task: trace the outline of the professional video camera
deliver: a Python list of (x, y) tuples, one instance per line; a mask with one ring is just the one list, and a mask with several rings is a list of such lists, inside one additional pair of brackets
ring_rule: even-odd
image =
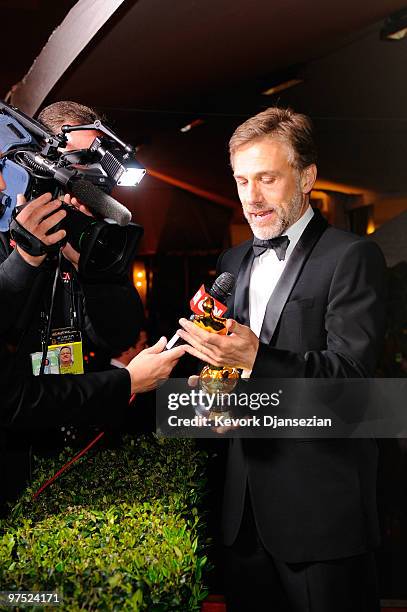
[[(25, 251), (34, 256), (47, 253), (51, 255), (59, 250), (61, 243), (48, 247), (20, 225), (16, 219), (17, 194), (24, 194), (28, 202), (49, 191), (55, 199), (68, 192), (73, 195), (90, 209), (97, 216), (91, 217), (80, 212), (73, 207), (62, 204), (68, 215), (51, 232), (61, 228), (66, 229), (66, 240), (81, 254), (79, 268), (82, 274), (97, 278), (107, 273), (114, 275), (124, 273), (127, 269), (143, 231), (141, 226), (130, 222), (131, 212), (109, 195), (116, 185), (138, 185), (146, 172), (134, 157), (134, 149), (119, 139), (117, 135), (99, 120), (87, 125), (63, 126), (60, 134), (55, 135), (47, 131), (43, 125), (12, 106), (0, 100), (0, 168), (7, 186), (0, 196), (0, 232), (10, 229), (12, 237)], [(88, 150), (64, 151), (68, 133), (76, 130), (98, 130), (102, 135), (94, 140)]]

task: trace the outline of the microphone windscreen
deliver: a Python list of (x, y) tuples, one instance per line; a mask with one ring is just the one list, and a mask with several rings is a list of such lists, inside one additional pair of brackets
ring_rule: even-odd
[(116, 200), (88, 181), (84, 180), (80, 180), (71, 182), (70, 190), (73, 195), (91, 210), (98, 213), (104, 217), (111, 219), (121, 226), (129, 225), (131, 218), (131, 212)]
[[(228, 272), (224, 272), (217, 277), (208, 293), (209, 295), (223, 304), (225, 303), (228, 296), (230, 295), (235, 284), (235, 276)], [(165, 348), (168, 350), (185, 342), (180, 342), (180, 338), (176, 333), (167, 344)], [(194, 315), (191, 315), (190, 320), (194, 320)], [(199, 290), (198, 293), (199, 294), (201, 290)]]
[(224, 272), (217, 277), (208, 293), (214, 298), (223, 303), (225, 302), (226, 298), (230, 295), (233, 288), (235, 284), (235, 276), (228, 272)]

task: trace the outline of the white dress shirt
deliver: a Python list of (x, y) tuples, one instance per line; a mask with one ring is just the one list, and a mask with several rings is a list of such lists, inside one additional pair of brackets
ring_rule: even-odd
[(301, 218), (286, 230), (283, 235), (288, 237), (290, 241), (286, 252), (285, 259), (280, 261), (273, 249), (269, 249), (259, 256), (254, 259), (251, 273), (249, 293), (249, 304), (250, 328), (259, 338), (268, 302), (287, 263), (297, 243), (306, 227), (314, 215), (313, 210), (310, 205)]

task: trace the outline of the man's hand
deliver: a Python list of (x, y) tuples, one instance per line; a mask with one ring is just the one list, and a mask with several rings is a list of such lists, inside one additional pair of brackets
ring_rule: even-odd
[(142, 351), (130, 362), (126, 368), (129, 371), (131, 379), (131, 393), (133, 394), (152, 390), (157, 387), (159, 382), (168, 378), (172, 370), (185, 352), (185, 346), (177, 347), (164, 352), (164, 349), (167, 343), (167, 339), (163, 337), (153, 346)]
[(189, 344), (185, 347), (185, 351), (203, 361), (215, 366), (227, 366), (249, 370), (252, 369), (258, 351), (259, 341), (257, 337), (249, 327), (242, 325), (231, 319), (226, 320), (226, 327), (229, 333), (227, 336), (208, 332), (199, 327), (193, 323), (181, 318), (180, 323), (183, 329), (177, 331), (177, 334)]
[[(73, 248), (69, 242), (60, 250), (65, 258), (72, 263), (76, 270), (78, 270), (79, 263), (80, 253)], [(75, 197), (71, 197), (70, 194), (65, 194), (64, 199), (64, 204), (71, 206), (76, 209), (80, 212), (88, 216), (93, 216), (89, 209), (85, 205), (78, 201)]]
[(94, 216), (90, 209), (76, 198), (77, 197), (73, 197), (69, 194), (65, 194), (64, 199), (64, 203), (68, 205), (70, 205), (75, 208), (80, 212), (88, 216), (92, 217)]
[[(46, 245), (51, 246), (63, 239), (66, 235), (65, 230), (59, 230), (47, 236), (47, 232), (60, 222), (66, 216), (66, 212), (62, 210), (58, 210), (62, 203), (58, 200), (52, 200), (51, 193), (46, 193), (27, 204), (21, 212), (17, 215), (16, 219), (18, 223)], [(47, 255), (34, 256), (30, 255), (17, 245), (17, 251), (24, 260), (31, 265), (37, 267), (44, 261)], [(21, 194), (17, 194), (17, 207), (26, 203), (25, 197)]]

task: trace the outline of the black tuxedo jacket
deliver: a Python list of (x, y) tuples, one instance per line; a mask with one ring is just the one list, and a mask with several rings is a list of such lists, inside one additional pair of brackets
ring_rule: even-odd
[(121, 370), (80, 375), (68, 375), (24, 376), (18, 369), (14, 368), (9, 355), (5, 354), (0, 345), (0, 517), (4, 509), (5, 502), (13, 500), (23, 489), (30, 468), (29, 447), (32, 443), (40, 446), (45, 435), (50, 436), (50, 429), (68, 423), (78, 426), (97, 426), (103, 428), (107, 425), (115, 424), (126, 412), (130, 395), (130, 377), (127, 370)]
[[(224, 498), (223, 527), (225, 544), (232, 544), (238, 533), (243, 512), (245, 493), (248, 486), (258, 530), (263, 543), (272, 555), (289, 562), (305, 562), (339, 558), (360, 554), (379, 543), (375, 495), (377, 456), (375, 440), (266, 440), (236, 439), (231, 441), (227, 465)], [(384, 333), (385, 317), (385, 263), (379, 248), (372, 242), (328, 225), (316, 210), (314, 215), (297, 244), (269, 301), (260, 337), (260, 345), (251, 377), (277, 378), (306, 377), (373, 377)], [(249, 286), (252, 257), (251, 240), (224, 253), (219, 260), (218, 272), (228, 271), (236, 275), (237, 282), (229, 303), (228, 315), (245, 324), (249, 325)]]

